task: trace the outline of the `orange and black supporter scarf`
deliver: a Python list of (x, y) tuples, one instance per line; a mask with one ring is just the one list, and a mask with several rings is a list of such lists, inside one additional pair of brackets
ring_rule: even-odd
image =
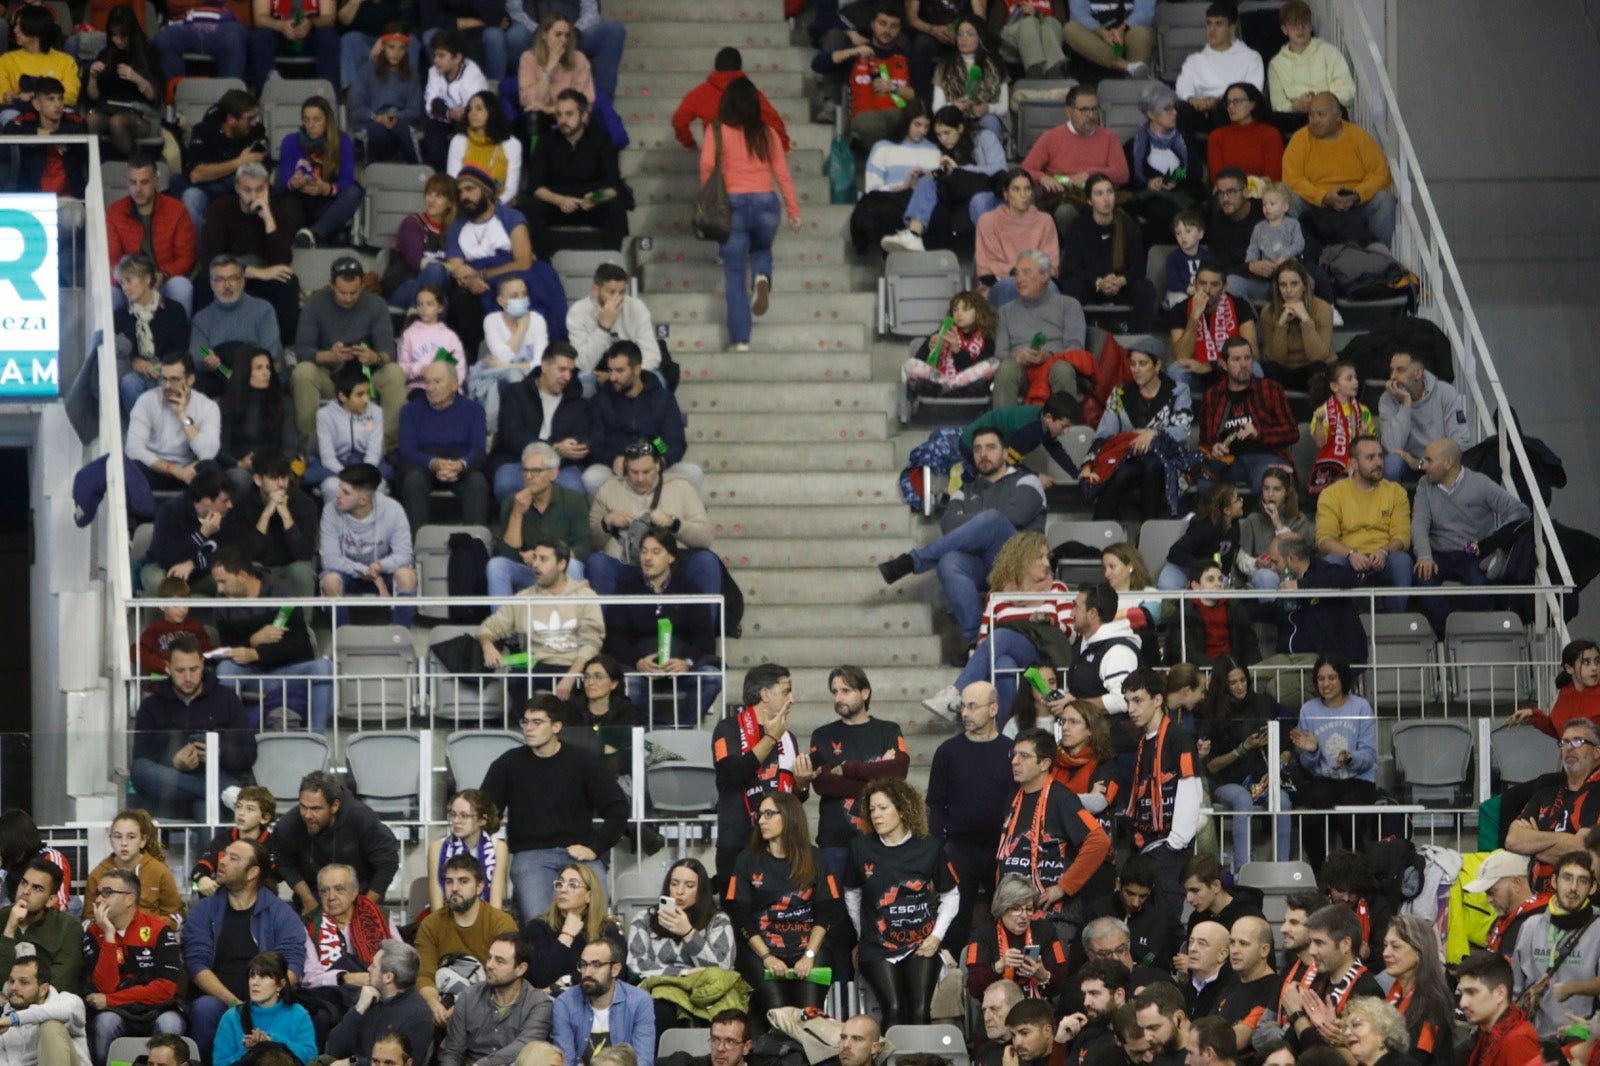
[(1288, 989), (1297, 983), (1303, 990), (1311, 988), (1316, 980), (1318, 973), (1316, 965), (1296, 958), (1288, 970), (1281, 986), (1277, 1016), (1277, 1022), (1280, 1029), (1287, 1026), (1287, 1014), (1283, 1008), (1283, 998)]

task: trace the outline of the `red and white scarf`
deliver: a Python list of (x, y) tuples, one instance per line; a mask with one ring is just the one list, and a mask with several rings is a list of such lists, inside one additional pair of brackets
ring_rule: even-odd
[(347, 953), (353, 954), (360, 963), (360, 970), (369, 966), (381, 943), (389, 934), (389, 923), (378, 905), (363, 894), (356, 898), (349, 923), (343, 930), (320, 909), (311, 918), (312, 939), (317, 949), (319, 960), (325, 967), (339, 962)]
[[(745, 804), (747, 812), (753, 821), (761, 797), (772, 791), (793, 793), (797, 790), (794, 769), (797, 752), (792, 733), (785, 731), (778, 743), (778, 759), (775, 765), (758, 768), (756, 781), (746, 789)], [(746, 706), (736, 716), (742, 754), (750, 753), (759, 742), (765, 731), (754, 706)]]
[(1361, 406), (1359, 401), (1352, 401), (1347, 411), (1338, 398), (1330, 396), (1324, 409), (1327, 426), (1327, 436), (1315, 459), (1308, 491), (1314, 494), (1348, 474), (1351, 446), (1355, 438), (1360, 435), (1361, 420)]
[[(1221, 365), (1223, 361), (1223, 346), (1228, 339), (1238, 333), (1238, 321), (1236, 309), (1232, 297), (1225, 293), (1219, 296), (1215, 312), (1208, 318), (1203, 318), (1197, 330), (1195, 357), (1197, 361), (1210, 365)], [(1201, 297), (1191, 297), (1186, 309), (1192, 314), (1192, 301)]]

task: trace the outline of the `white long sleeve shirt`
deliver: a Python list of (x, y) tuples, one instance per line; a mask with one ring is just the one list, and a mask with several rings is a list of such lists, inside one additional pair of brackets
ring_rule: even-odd
[(55, 1021), (63, 1024), (71, 1038), (79, 1066), (90, 1066), (90, 1056), (86, 1038), (86, 1010), (84, 1002), (78, 995), (51, 987), (44, 1000), (38, 1004), (18, 1011), (16, 1023), (0, 1035), (0, 1066), (38, 1066), (38, 1028), (41, 1023)]
[(578, 352), (576, 363), (579, 372), (594, 374), (606, 349), (615, 341), (628, 340), (638, 345), (643, 356), (642, 365), (645, 370), (657, 370), (660, 365), (660, 353), (650, 312), (643, 300), (631, 295), (624, 296), (620, 315), (609, 330), (602, 328), (598, 318), (599, 307), (592, 295), (578, 300), (570, 306), (567, 317), (568, 340)]
[(1264, 89), (1265, 71), (1261, 55), (1236, 38), (1227, 50), (1219, 51), (1207, 47), (1191, 55), (1185, 60), (1176, 83), (1176, 91), (1179, 97), (1185, 100), (1197, 97), (1221, 98), (1229, 84), (1245, 81), (1260, 90)]

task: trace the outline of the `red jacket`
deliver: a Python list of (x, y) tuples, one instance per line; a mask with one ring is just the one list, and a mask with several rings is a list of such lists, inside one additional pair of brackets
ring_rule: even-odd
[(94, 992), (105, 994), (110, 1007), (137, 1005), (160, 1006), (176, 1000), (182, 969), (180, 953), (171, 925), (161, 918), (138, 911), (129, 926), (114, 943), (107, 943), (98, 922), (87, 922), (83, 949), (89, 972), (88, 983)]
[(857, 58), (849, 75), (851, 112), (852, 116), (875, 110), (896, 109), (895, 99), (888, 93), (878, 93), (873, 90), (872, 83), (880, 74), (880, 67), (886, 69), (891, 81), (908, 84), (910, 77), (908, 61), (906, 56), (896, 53), (882, 58), (875, 56)]
[[(690, 90), (678, 106), (672, 117), (672, 123), (677, 140), (687, 148), (694, 149), (698, 147), (691, 127), (693, 119), (700, 119), (703, 129), (716, 120), (721, 98), (726, 88), (732, 81), (747, 76), (741, 71), (718, 71), (711, 74), (706, 81)], [(784, 123), (765, 95), (758, 90), (762, 121), (777, 133), (787, 154), (792, 148)]]
[[(152, 242), (158, 269), (167, 276), (189, 275), (196, 263), (196, 234), (187, 210), (177, 198), (159, 193), (156, 200), (152, 231)], [(110, 266), (114, 269), (123, 256), (139, 252), (143, 241), (143, 227), (136, 215), (131, 198), (124, 197), (111, 203), (107, 209), (107, 237), (109, 249)]]

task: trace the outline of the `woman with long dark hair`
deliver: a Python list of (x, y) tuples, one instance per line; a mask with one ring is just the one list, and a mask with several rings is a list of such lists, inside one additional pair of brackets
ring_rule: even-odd
[(509, 204), (514, 203), (520, 190), (523, 159), (523, 144), (513, 133), (500, 105), (499, 97), (493, 92), (485, 90), (475, 94), (468, 100), (465, 110), (464, 131), (453, 135), (449, 145), (447, 172), (453, 177), (458, 176), (464, 165), (476, 166), (494, 178), (500, 191), (499, 202)]
[(234, 484), (236, 498), (250, 491), (253, 456), (258, 452), (274, 450), (291, 457), (297, 453), (298, 445), (294, 411), (269, 353), (260, 348), (245, 347), (234, 356), (226, 391), (220, 404), (222, 411), (219, 458)]
[[(1093, 515), (1098, 520), (1117, 520), (1130, 511), (1141, 521), (1173, 515), (1179, 491), (1178, 473), (1190, 454), (1189, 435), (1193, 422), (1192, 399), (1187, 385), (1172, 380), (1163, 371), (1161, 356), (1148, 350), (1160, 346), (1150, 337), (1144, 342), (1129, 342), (1128, 361), (1132, 380), (1115, 388), (1106, 403), (1091, 449), (1080, 470), (1079, 482), (1095, 503)], [(1109, 477), (1100, 472), (1117, 453)]]
[(354, 220), (364, 197), (364, 190), (357, 183), (353, 140), (341, 130), (336, 109), (326, 97), (312, 96), (301, 107), (301, 128), (284, 136), (279, 152), (278, 187), (284, 195), (286, 219), (283, 224), (294, 231), (295, 247), (312, 248), (336, 235)]
[(1392, 918), (1383, 936), (1381, 952), (1385, 973), (1394, 980), (1385, 1000), (1404, 1017), (1413, 1058), (1425, 1066), (1442, 1066), (1450, 1061), (1454, 1013), (1454, 1005), (1446, 977), (1436, 927), (1415, 915), (1401, 915)]
[(938, 950), (959, 908), (959, 888), (941, 842), (928, 835), (926, 804), (913, 786), (899, 778), (879, 778), (865, 788), (860, 799), (871, 829), (851, 841), (849, 864), (845, 872), (845, 904), (858, 937), (858, 970), (879, 1003), (884, 1029), (900, 1024), (928, 1024), (931, 1001), (942, 967)]
[(1086, 179), (1085, 190), (1089, 210), (1079, 212), (1063, 236), (1061, 290), (1084, 304), (1122, 304), (1131, 306), (1131, 331), (1147, 332), (1155, 321), (1156, 289), (1145, 275), (1145, 248), (1138, 224), (1117, 205), (1117, 186), (1107, 175), (1095, 174)]
[(39, 858), (52, 862), (61, 870), (63, 875), (54, 903), (61, 910), (67, 910), (72, 879), (70, 862), (63, 853), (44, 844), (36, 823), (28, 812), (18, 808), (10, 808), (0, 813), (0, 865), (5, 875), (6, 892), (9, 899), (16, 900), (24, 870), (31, 860)]
[(160, 58), (141, 28), (137, 17), (131, 7), (119, 6), (110, 11), (106, 23), (107, 44), (89, 68), (85, 90), (89, 104), (86, 116), (89, 132), (107, 137), (118, 155), (125, 157), (132, 153), (138, 139), (159, 129), (162, 96), (166, 82)]
[[(675, 976), (709, 968), (733, 970), (736, 943), (732, 921), (718, 908), (708, 872), (698, 859), (684, 858), (671, 865), (663, 879), (659, 904), (637, 913), (629, 925), (627, 948), (628, 967), (641, 978)], [(654, 1003), (658, 1031), (677, 1026), (677, 1007), (669, 1000), (655, 998)]]
[(373, 55), (361, 63), (350, 82), (349, 113), (352, 127), (365, 130), (367, 163), (386, 161), (419, 162), (416, 143), (411, 130), (422, 117), (422, 91), (410, 57), (411, 38), (403, 32), (390, 32), (381, 36)]
[(1526, 723), (1558, 740), (1568, 721), (1580, 717), (1600, 722), (1600, 644), (1589, 638), (1578, 638), (1563, 647), (1561, 657), (1562, 666), (1555, 681), (1558, 693), (1554, 706), (1548, 714), (1534, 707), (1520, 708), (1508, 717), (1506, 725), (1513, 726)]
[(814, 845), (801, 802), (793, 793), (773, 792), (761, 797), (748, 847), (738, 854), (723, 900), (740, 940), (735, 965), (753, 991), (752, 1000), (763, 1018), (769, 1010), (784, 1006), (821, 1007), (828, 989), (808, 980), (814, 967), (827, 965), (827, 934), (840, 917), (838, 888)]
[(1258, 496), (1259, 507), (1239, 522), (1239, 546), (1235, 559), (1235, 584), (1261, 589), (1277, 589), (1283, 577), (1271, 564), (1270, 550), (1273, 540), (1290, 532), (1313, 544), (1315, 529), (1312, 519), (1301, 512), (1298, 476), (1291, 467), (1273, 467), (1264, 472)]
[(612, 654), (602, 652), (589, 659), (583, 669), (581, 687), (575, 688), (567, 703), (565, 730), (588, 729), (596, 732), (603, 759), (618, 777), (631, 775), (632, 729), (644, 723), (636, 705), (626, 693), (624, 669)]
[[(1369, 805), (1376, 799), (1377, 730), (1374, 712), (1368, 701), (1352, 692), (1355, 676), (1349, 662), (1337, 655), (1319, 655), (1312, 673), (1318, 694), (1301, 707), (1298, 726), (1289, 733), (1302, 770), (1303, 808), (1330, 809), (1337, 805)], [(1369, 819), (1332, 816), (1312, 816), (1302, 820), (1302, 850), (1319, 869), (1331, 836), (1339, 839), (1343, 848), (1362, 852), (1369, 838)]]
[(1202, 494), (1184, 532), (1169, 550), (1167, 559), (1157, 577), (1156, 587), (1163, 590), (1180, 590), (1187, 586), (1191, 567), (1200, 559), (1218, 558), (1225, 574), (1231, 572), (1238, 543), (1238, 521), (1243, 512), (1243, 502), (1238, 490), (1230, 485), (1216, 485)]
[[(908, 213), (915, 189), (923, 178), (939, 173), (942, 153), (937, 142), (931, 138), (932, 116), (925, 102), (913, 100), (900, 110), (898, 118), (888, 136), (873, 143), (868, 152), (865, 169), (863, 192), (852, 212), (850, 223), (851, 240), (858, 254), (865, 254), (875, 245), (893, 251), (885, 239), (900, 232)], [(929, 210), (932, 205), (931, 197), (926, 203)]]
[(731, 81), (720, 100), (717, 122), (703, 139), (698, 173), (702, 185), (719, 167), (725, 181), (731, 215), (731, 233), (720, 246), (724, 267), (728, 338), (731, 351), (748, 351), (751, 334), (751, 315), (761, 316), (767, 309), (773, 270), (772, 245), (780, 218), (779, 189), (792, 233), (801, 231), (801, 212), (780, 136), (762, 120), (759, 94), (747, 77)]
[[(1198, 710), (1198, 731), (1210, 739), (1210, 750), (1203, 758), (1203, 767), (1212, 787), (1213, 805), (1238, 812), (1232, 820), (1233, 868), (1236, 873), (1251, 857), (1251, 812), (1264, 806), (1272, 771), (1265, 756), (1270, 729), (1278, 728), (1287, 715), (1283, 707), (1266, 694), (1255, 689), (1249, 671), (1231, 655), (1223, 655), (1213, 662), (1205, 696)], [(1281, 862), (1289, 858), (1291, 819), (1283, 814), (1278, 821), (1277, 857)], [(1281, 809), (1292, 807), (1290, 792), (1281, 792)]]
[[(1113, 837), (1114, 809), (1119, 789), (1120, 771), (1115, 762), (1115, 747), (1111, 737), (1109, 718), (1099, 704), (1089, 701), (1063, 699), (1047, 706), (1057, 725), (1058, 743), (1052, 774), (1055, 779), (1075, 793), (1084, 809), (1095, 816), (1109, 837)], [(1043, 702), (1044, 697), (1032, 689), (1036, 701)]]
[(1321, 387), (1315, 379), (1328, 371), (1336, 356), (1332, 343), (1333, 307), (1315, 294), (1313, 280), (1304, 264), (1298, 259), (1290, 258), (1279, 264), (1272, 273), (1269, 285), (1270, 301), (1261, 314), (1261, 359), (1264, 375), (1290, 388), (1309, 390), (1314, 398), (1321, 393)]
[(1009, 92), (1009, 77), (1002, 62), (988, 49), (983, 22), (969, 14), (957, 18), (953, 26), (956, 47), (934, 69), (932, 105), (935, 114), (947, 106), (954, 106), (972, 123), (999, 136), (1003, 134), (1002, 116), (1008, 112)]

